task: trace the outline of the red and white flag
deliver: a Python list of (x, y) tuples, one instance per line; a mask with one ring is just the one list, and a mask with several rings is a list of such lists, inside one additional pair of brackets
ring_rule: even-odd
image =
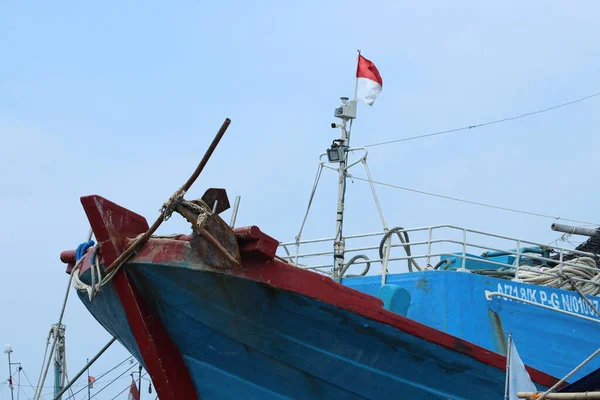
[(138, 389), (135, 383), (135, 381), (132, 381), (132, 383), (130, 387), (129, 395), (128, 396), (128, 400), (140, 400), (140, 394)]
[(382, 90), (383, 82), (380, 74), (374, 63), (364, 57), (359, 52), (357, 71), (356, 75), (357, 79), (356, 98), (358, 100), (364, 101), (368, 105), (372, 106), (377, 96)]

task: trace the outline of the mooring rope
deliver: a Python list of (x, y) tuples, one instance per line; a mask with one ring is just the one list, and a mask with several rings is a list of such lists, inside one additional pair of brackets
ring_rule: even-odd
[(561, 379), (546, 391), (539, 396), (535, 398), (540, 400), (546, 398), (544, 397), (557, 388), (570, 378), (574, 374), (578, 371), (600, 353), (600, 348), (599, 348), (571, 371), (566, 376)]
[(581, 267), (574, 265), (559, 265), (552, 267), (541, 267), (540, 271), (545, 273), (543, 275), (536, 271), (524, 270), (519, 269), (516, 275), (516, 278), (526, 283), (556, 288), (567, 289), (571, 289), (572, 285), (571, 281), (564, 277), (573, 278), (584, 279), (588, 282), (574, 281), (574, 284), (582, 293), (596, 296), (600, 294), (600, 285), (591, 282), (596, 282), (600, 283), (600, 270), (596, 268), (596, 263), (594, 259), (590, 257), (581, 257), (570, 261), (568, 263), (581, 265)]
[[(230, 118), (226, 118), (204, 155), (197, 167), (188, 179), (161, 207), (159, 216), (147, 231), (137, 236), (134, 240), (109, 266), (105, 268), (106, 276), (97, 283), (93, 282), (92, 288), (79, 279), (79, 269), (74, 268), (71, 274), (72, 278), (74, 274), (78, 276), (76, 281), (78, 290), (83, 290), (87, 291), (91, 302), (98, 290), (109, 282), (136, 251), (140, 249), (156, 231), (164, 221), (168, 220), (174, 211), (178, 210), (181, 205), (193, 209), (196, 205), (200, 210), (203, 207), (183, 199), (183, 197), (199, 176), (203, 170), (231, 122)], [(96, 273), (100, 274), (99, 255), (95, 256), (95, 263)], [(94, 277), (92, 271), (92, 279), (96, 279)]]
[[(549, 267), (543, 266), (536, 270), (528, 269), (519, 269), (517, 273), (513, 270), (502, 269), (498, 270), (473, 270), (472, 272), (477, 274), (504, 279), (518, 278), (523, 283), (575, 291), (579, 292), (585, 299), (585, 295), (591, 295), (596, 296), (600, 295), (600, 269), (598, 269), (594, 259), (590, 257), (581, 257), (568, 261), (570, 265), (566, 264)], [(524, 264), (521, 266), (531, 268), (529, 265)]]

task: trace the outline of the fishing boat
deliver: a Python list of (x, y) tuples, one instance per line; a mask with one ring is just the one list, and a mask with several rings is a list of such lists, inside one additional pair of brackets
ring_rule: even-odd
[[(503, 395), (505, 358), (502, 354), (407, 317), (406, 313), (398, 310), (398, 291), (390, 294), (371, 293), (359, 284), (372, 277), (348, 278), (311, 271), (276, 254), (283, 244), (254, 226), (235, 228), (218, 215), (230, 207), (225, 189), (209, 189), (201, 199), (189, 201), (182, 197), (208, 160), (230, 121), (226, 121), (193, 177), (165, 203), (161, 216), (150, 228), (145, 218), (98, 195), (84, 196), (81, 201), (98, 245), (91, 241), (61, 255), (81, 300), (98, 322), (139, 360), (150, 374), (160, 399), (231, 398), (316, 398), (373, 399), (394, 397), (428, 399), (492, 399)], [(192, 234), (152, 236), (159, 224), (173, 212), (179, 213), (192, 224)], [(530, 375), (541, 391), (555, 383), (557, 378), (534, 368), (529, 368)]]
[[(344, 97), (334, 112), (341, 135), (320, 158), (319, 171), (328, 167), (340, 174), (335, 236), (328, 238), (282, 242), (261, 231), (259, 225), (235, 228), (238, 198), (229, 224), (221, 216), (231, 206), (225, 189), (209, 188), (201, 199), (188, 200), (183, 197), (203, 169), (231, 121), (226, 120), (191, 178), (164, 204), (158, 219), (150, 226), (145, 218), (96, 194), (80, 198), (96, 240), (60, 254), (80, 298), (93, 317), (141, 363), (151, 376), (160, 399), (288, 398), (299, 399), (496, 399), (505, 394), (506, 336), (511, 333), (538, 391), (548, 388), (596, 349), (593, 334), (599, 322), (596, 244), (600, 241), (595, 230), (554, 225), (555, 230), (589, 234), (588, 246), (573, 250), (450, 225), (411, 228), (387, 227), (369, 171), (365, 149), (349, 147), (349, 130), (356, 115), (356, 101)], [(363, 165), (384, 227), (381, 232), (352, 235), (343, 234), (345, 183), (351, 167)], [(175, 212), (191, 223), (191, 232), (161, 237), (154, 234), (158, 226)], [(600, 367), (597, 362), (588, 363), (573, 379), (581, 378)]]
[[(79, 291), (80, 298), (92, 315), (140, 361), (149, 373), (161, 399), (232, 398), (357, 399), (402, 398), (435, 399), (496, 399), (503, 395), (506, 357), (407, 318), (384, 307), (381, 299), (345, 286), (322, 274), (304, 270), (277, 257), (278, 242), (255, 226), (233, 229), (211, 210), (210, 204), (180, 202), (179, 208), (194, 222), (193, 234), (150, 238), (120, 267), (109, 267), (149, 229), (144, 218), (97, 195), (82, 197), (82, 203), (100, 245), (82, 252), (64, 252), (60, 258), (69, 265), (68, 272), (93, 291)], [(530, 367), (529, 373), (540, 389), (551, 386), (557, 379)]]
[[(345, 147), (342, 153), (340, 143), (347, 143), (349, 135), (345, 128), (356, 116), (356, 105), (342, 97), (342, 103), (335, 113), (344, 123), (331, 125), (342, 130), (342, 136), (322, 155), (306, 214), (295, 241), (280, 243), (280, 256), (298, 267), (323, 273), (345, 286), (381, 299), (386, 309), (432, 328), (452, 335), (498, 354), (507, 355), (507, 334), (512, 334), (525, 364), (554, 376), (564, 376), (596, 350), (595, 334), (600, 320), (600, 229), (552, 223), (550, 229), (568, 235), (582, 235), (588, 239), (574, 249), (453, 225), (441, 225), (410, 228), (387, 226), (368, 166), (366, 149)], [(302, 240), (302, 234), (319, 181), (320, 172), (327, 167), (339, 173), (338, 209), (335, 235), (327, 238)], [(369, 182), (382, 227), (380, 232), (346, 235), (342, 231), (344, 210), (345, 180), (349, 177)], [(572, 379), (580, 379), (600, 368), (600, 358), (589, 361), (573, 375)], [(363, 165), (366, 179), (350, 174), (349, 168)], [(371, 271), (371, 265), (381, 266), (378, 271)], [(356, 155), (353, 161), (349, 154)]]

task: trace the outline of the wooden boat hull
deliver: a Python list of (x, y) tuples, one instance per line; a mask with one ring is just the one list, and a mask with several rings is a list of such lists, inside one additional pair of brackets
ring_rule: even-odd
[[(565, 376), (599, 347), (594, 337), (600, 326), (600, 318), (576, 292), (481, 275), (454, 271), (423, 271), (388, 275), (386, 287), (381, 289), (381, 277), (373, 276), (343, 279), (343, 284), (362, 292), (376, 296), (383, 291), (394, 294), (398, 292), (403, 294), (403, 304), (391, 305), (391, 311), (401, 310), (406, 317), (503, 355), (507, 354), (507, 335), (511, 333), (521, 358), (527, 365), (555, 376)], [(600, 359), (595, 358), (573, 375), (572, 380), (576, 380), (600, 368)], [(526, 303), (502, 297), (502, 293), (530, 302)], [(600, 297), (586, 296), (598, 308)], [(487, 299), (486, 292), (500, 294)]]
[[(201, 238), (151, 239), (98, 294), (91, 302), (82, 291), (79, 296), (92, 315), (146, 367), (152, 378), (161, 399), (230, 398), (282, 399), (376, 399), (399, 398), (430, 399), (497, 399), (504, 395), (506, 358), (384, 309), (381, 300), (341, 285), (324, 276), (297, 268), (273, 258), (277, 242), (255, 228), (237, 231), (240, 244), (241, 266), (233, 267)], [(116, 244), (115, 232), (131, 232), (126, 225), (134, 222), (143, 228), (135, 214), (97, 197), (93, 203), (102, 218), (100, 222), (86, 209), (96, 236), (101, 243)], [(551, 386), (557, 379), (531, 369), (530, 374), (540, 389)], [(90, 273), (88, 268), (80, 277), (85, 281)], [(118, 226), (99, 227), (116, 221)]]

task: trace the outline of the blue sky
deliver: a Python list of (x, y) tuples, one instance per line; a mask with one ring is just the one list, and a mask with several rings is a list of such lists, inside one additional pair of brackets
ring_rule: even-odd
[[(598, 3), (546, 1), (365, 2), (352, 1), (244, 2), (65, 2), (3, 1), (0, 7), (0, 156), (2, 227), (0, 231), (0, 258), (4, 262), (0, 296), (4, 309), (0, 332), (0, 340), (13, 346), (30, 379), (36, 381), (48, 329), (57, 317), (68, 279), (57, 255), (83, 241), (89, 228), (78, 198), (95, 192), (154, 220), (161, 204), (187, 179), (225, 117), (234, 122), (189, 197), (200, 196), (207, 187), (222, 187), (243, 197), (237, 225), (257, 225), (279, 240), (292, 240), (299, 229), (319, 157), (337, 133), (329, 127), (340, 96), (352, 96), (357, 48), (377, 65), (385, 83), (373, 108), (360, 104), (352, 138), (355, 146), (479, 123), (547, 107), (599, 91)], [(582, 103), (524, 119), (465, 132), (372, 148), (369, 160), (374, 179), (411, 188), (596, 223), (598, 127), (600, 98)], [(558, 236), (548, 228), (553, 221), (466, 205), (387, 188), (377, 188), (389, 225), (417, 226), (451, 223), (549, 243)], [(110, 338), (73, 295), (66, 311), (68, 363), (72, 375)], [(373, 232), (381, 228), (366, 183), (349, 183), (346, 233)], [(304, 237), (332, 236), (334, 230), (336, 189), (334, 173), (325, 173)], [(93, 369), (97, 375), (127, 357), (124, 349), (116, 346)], [(188, 232), (187, 224), (174, 216), (158, 233)], [(96, 398), (109, 399), (128, 384), (127, 377)]]

